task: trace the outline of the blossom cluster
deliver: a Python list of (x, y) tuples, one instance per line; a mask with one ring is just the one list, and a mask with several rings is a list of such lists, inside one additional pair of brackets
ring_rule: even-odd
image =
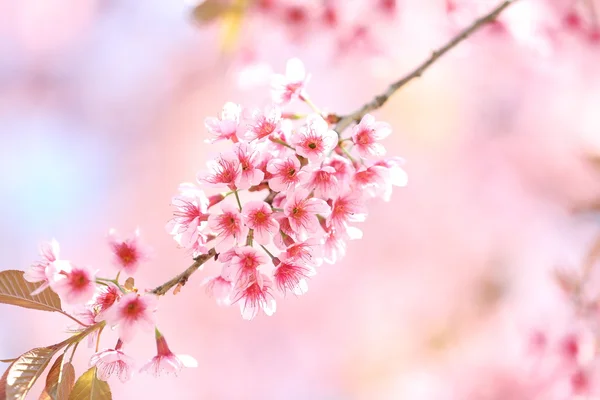
[[(306, 91), (309, 78), (300, 59), (292, 59), (287, 62), (286, 74), (273, 76), (271, 89), (272, 103), (263, 109), (244, 109), (238, 104), (228, 102), (218, 117), (207, 118), (205, 124), (210, 136), (209, 143), (226, 141), (231, 147), (208, 162), (208, 168), (197, 174), (197, 185), (185, 183), (180, 186), (178, 195), (173, 198), (174, 216), (166, 228), (181, 247), (188, 249), (197, 257), (213, 248), (221, 265), (220, 273), (205, 280), (207, 289), (221, 305), (239, 304), (244, 319), (253, 319), (261, 309), (267, 315), (272, 315), (276, 307), (275, 294), (304, 294), (307, 290), (307, 281), (323, 263), (334, 263), (345, 255), (348, 240), (361, 238), (362, 232), (355, 224), (364, 221), (367, 215), (367, 201), (377, 198), (389, 201), (393, 186), (404, 186), (407, 181), (402, 158), (385, 156), (385, 147), (379, 142), (391, 133), (391, 126), (367, 114), (348, 132), (335, 132), (333, 123), (340, 117), (324, 114), (310, 100)], [(285, 107), (294, 102), (303, 103), (313, 110), (310, 114), (287, 113)]]
[[(139, 331), (155, 331), (157, 354), (141, 367), (140, 371), (149, 371), (157, 375), (161, 373), (176, 373), (184, 366), (192, 366), (196, 363), (189, 356), (173, 354), (166, 344), (166, 340), (156, 327), (154, 314), (157, 308), (157, 297), (152, 294), (140, 294), (134, 286), (133, 276), (140, 265), (150, 257), (151, 249), (140, 242), (139, 230), (131, 237), (124, 239), (119, 238), (114, 230), (110, 230), (108, 242), (112, 258), (112, 262), (117, 271), (116, 278), (101, 278), (97, 271), (88, 266), (81, 266), (61, 258), (59, 243), (55, 240), (41, 246), (41, 259), (33, 264), (24, 274), (24, 279), (33, 283), (42, 283), (31, 295), (38, 295), (49, 288), (58, 295), (62, 303), (73, 307), (74, 320), (78, 323), (71, 331), (87, 334), (89, 348), (95, 346), (96, 352), (90, 357), (90, 365), (96, 367), (100, 379), (106, 380), (115, 373), (122, 382), (131, 378), (134, 366), (134, 360), (123, 352), (123, 346), (131, 342)], [(101, 331), (105, 325), (117, 329), (118, 339), (115, 346), (98, 351)], [(121, 284), (119, 280), (121, 274), (131, 277)]]

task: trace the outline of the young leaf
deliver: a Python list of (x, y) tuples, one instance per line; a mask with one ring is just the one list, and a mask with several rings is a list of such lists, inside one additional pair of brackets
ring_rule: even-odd
[(47, 376), (45, 388), (41, 398), (56, 400), (67, 399), (75, 381), (75, 373), (73, 365), (69, 362), (63, 363), (63, 358), (64, 354), (61, 354), (56, 360), (50, 369)]
[(17, 360), (17, 358), (12, 358), (14, 359), (0, 359), (0, 362), (3, 363), (11, 363)]
[(16, 270), (7, 270), (0, 272), (0, 303), (8, 304), (37, 310), (62, 312), (60, 299), (57, 294), (48, 289), (37, 295), (33, 296), (30, 294), (42, 284), (36, 283), (32, 283), (25, 280), (23, 276), (24, 272)]
[(112, 399), (110, 388), (107, 382), (100, 380), (96, 377), (96, 367), (94, 366), (86, 371), (76, 382), (69, 396), (68, 400), (108, 400)]
[(221, 0), (206, 0), (199, 4), (193, 9), (192, 14), (195, 20), (201, 23), (207, 23), (212, 21), (221, 16), (228, 11), (231, 6)]
[(17, 359), (8, 370), (6, 381), (6, 400), (23, 400), (37, 379), (42, 373), (58, 349), (48, 347), (46, 348), (38, 348), (28, 351)]

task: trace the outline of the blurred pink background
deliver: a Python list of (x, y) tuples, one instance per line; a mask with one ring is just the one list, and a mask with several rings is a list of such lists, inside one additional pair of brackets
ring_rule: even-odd
[[(394, 126), (394, 134), (385, 142), (389, 154), (405, 157), (409, 186), (395, 190), (391, 201), (372, 204), (362, 240), (350, 243), (346, 259), (334, 266), (322, 266), (305, 296), (281, 299), (274, 316), (244, 322), (237, 307), (218, 308), (199, 285), (217, 267), (211, 264), (192, 278), (179, 295), (161, 298), (158, 324), (175, 352), (191, 354), (199, 361), (199, 368), (185, 370), (176, 378), (156, 378), (137, 374), (129, 383), (111, 382), (114, 398), (233, 399), (527, 399), (528, 337), (534, 329), (562, 332), (573, 320), (567, 303), (551, 278), (555, 267), (577, 268), (598, 230), (597, 216), (574, 217), (570, 210), (600, 195), (599, 176), (584, 159), (586, 154), (600, 153), (600, 47), (560, 28), (560, 13), (542, 1), (524, 1), (505, 13), (506, 33), (487, 28), (442, 59), (421, 78), (400, 91), (376, 115)], [(56, 237), (65, 258), (110, 270), (106, 235), (110, 227), (127, 234), (139, 226), (144, 240), (155, 249), (155, 257), (137, 276), (138, 288), (155, 287), (188, 266), (191, 260), (163, 230), (171, 214), (170, 201), (180, 182), (192, 181), (207, 159), (223, 147), (205, 145), (204, 117), (216, 115), (227, 100), (258, 107), (269, 103), (268, 84), (248, 67), (282, 71), (289, 56), (301, 57), (312, 75), (308, 92), (320, 107), (342, 114), (357, 108), (416, 65), (465, 24), (446, 16), (443, 0), (402, 1), (392, 20), (368, 20), (378, 31), (378, 52), (355, 48), (337, 56), (329, 37), (293, 41), (281, 26), (267, 26), (258, 19), (247, 23), (256, 36), (245, 38), (235, 54), (221, 54), (214, 24), (201, 29), (190, 20), (190, 6), (181, 1), (87, 0), (0, 0), (0, 185), (2, 269), (26, 269), (37, 257), (37, 244)], [(32, 348), (64, 339), (65, 317), (1, 306), (0, 358), (11, 358)], [(141, 363), (154, 354), (154, 339), (146, 334), (129, 350)], [(90, 350), (81, 348), (76, 367), (79, 374), (85, 370)], [(103, 336), (103, 346), (113, 345), (111, 334)]]

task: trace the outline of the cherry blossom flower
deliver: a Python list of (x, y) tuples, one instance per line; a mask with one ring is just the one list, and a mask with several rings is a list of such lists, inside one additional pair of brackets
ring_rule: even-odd
[(272, 97), (273, 101), (278, 104), (284, 104), (288, 103), (293, 99), (303, 96), (305, 88), (311, 76), (306, 75), (304, 65), (301, 60), (294, 58), (289, 60), (286, 65), (286, 71), (285, 75), (276, 74), (271, 80)]
[(337, 143), (338, 136), (334, 131), (329, 129), (327, 122), (320, 115), (312, 114), (307, 119), (306, 125), (301, 127), (297, 133), (292, 137), (292, 141), (295, 147), (296, 153), (301, 156), (308, 158), (312, 162), (316, 162), (320, 161), (329, 153), (333, 150)]
[(137, 270), (140, 263), (149, 259), (151, 251), (150, 248), (140, 243), (140, 235), (139, 230), (136, 230), (134, 236), (123, 240), (118, 237), (115, 230), (111, 229), (109, 232), (109, 242), (112, 252), (112, 261), (119, 269), (124, 271), (129, 275), (133, 275)]
[(245, 136), (247, 140), (261, 139), (277, 133), (280, 129), (281, 121), (281, 109), (276, 106), (267, 106), (264, 112), (258, 109), (254, 111), (251, 116), (251, 122), (248, 126), (249, 128)]
[(260, 273), (256, 273), (255, 277), (247, 287), (238, 289), (233, 295), (232, 305), (239, 302), (241, 312), (243, 319), (250, 320), (254, 319), (260, 310), (262, 309), (265, 314), (269, 316), (273, 314), (276, 310), (276, 302), (271, 292), (272, 282), (266, 275)]
[(104, 313), (104, 317), (108, 324), (114, 326), (118, 326), (119, 338), (124, 342), (130, 342), (133, 338), (136, 332), (140, 329), (150, 331), (154, 326), (154, 313), (157, 307), (157, 300), (155, 295), (139, 295), (136, 293), (128, 293), (119, 299), (119, 301), (111, 307)]
[(320, 240), (316, 238), (310, 238), (302, 242), (296, 242), (290, 245), (286, 248), (284, 253), (287, 260), (313, 266), (318, 266), (322, 264), (321, 245)]
[(239, 288), (247, 287), (255, 277), (260, 266), (267, 264), (268, 260), (264, 254), (249, 246), (245, 246), (234, 249), (234, 254), (229, 262), (224, 265), (222, 273), (223, 277), (230, 281), (235, 282), (234, 287)]
[[(182, 184), (179, 189), (181, 193), (179, 196), (174, 197), (171, 204), (176, 207), (176, 211), (173, 213), (174, 217), (170, 220), (166, 227), (167, 231), (172, 235), (177, 236), (177, 240), (180, 245), (186, 248), (190, 247), (200, 239), (199, 232), (206, 227), (208, 219), (208, 209), (210, 201), (206, 196), (203, 191), (190, 184)], [(222, 194), (219, 198), (222, 200)]]
[(227, 187), (232, 190), (236, 190), (236, 182), (239, 182), (242, 171), (242, 167), (239, 160), (238, 155), (233, 152), (228, 152), (221, 155), (215, 159), (208, 162), (209, 171), (198, 174), (197, 180), (201, 184), (206, 184), (212, 187), (220, 188)]
[(391, 126), (385, 122), (376, 122), (374, 117), (367, 113), (353, 129), (352, 134), (352, 140), (361, 157), (382, 156), (385, 154), (385, 149), (378, 141), (387, 137), (391, 132)]
[(241, 212), (229, 203), (222, 203), (221, 206), (222, 214), (211, 214), (208, 221), (209, 228), (215, 232), (217, 236), (215, 247), (215, 249), (219, 252), (225, 251), (233, 245), (245, 240), (249, 229), (243, 224)]
[(116, 374), (121, 382), (126, 382), (131, 378), (134, 365), (134, 360), (119, 349), (106, 349), (92, 355), (90, 362), (90, 366), (96, 366), (97, 370), (97, 375), (99, 379), (106, 381), (113, 375)]
[(155, 334), (157, 350), (157, 355), (148, 361), (140, 370), (140, 372), (148, 372), (157, 377), (163, 373), (176, 375), (181, 371), (182, 367), (197, 367), (197, 362), (193, 357), (186, 355), (175, 355), (170, 349), (164, 336), (155, 328)]
[(112, 283), (109, 283), (105, 286), (96, 291), (95, 297), (92, 303), (92, 307), (96, 314), (95, 321), (99, 321), (103, 320), (103, 313), (107, 310), (114, 304), (118, 301), (122, 294), (122, 293), (118, 287)]
[(237, 143), (234, 147), (234, 151), (238, 158), (241, 169), (241, 173), (237, 177), (235, 181), (236, 188), (243, 190), (250, 188), (252, 186), (257, 185), (263, 180), (264, 174), (258, 167), (259, 157), (254, 146), (246, 143)]
[(355, 173), (355, 169), (351, 161), (344, 157), (334, 154), (333, 154), (322, 164), (325, 166), (332, 167), (335, 171), (335, 176), (340, 184), (344, 186), (349, 185)]
[(347, 240), (353, 240), (362, 238), (362, 231), (357, 228), (349, 226), (345, 231), (339, 232), (334, 229), (331, 229), (326, 232), (323, 244), (323, 249), (324, 261), (330, 264), (334, 264), (345, 256), (347, 247)]
[(291, 229), (300, 237), (304, 237), (319, 230), (319, 224), (317, 215), (326, 216), (330, 213), (331, 209), (324, 200), (315, 198), (309, 198), (309, 192), (304, 189), (297, 189), (287, 200), (284, 208), (284, 212), (289, 222)]
[(40, 254), (42, 259), (32, 264), (28, 270), (24, 274), (24, 279), (32, 283), (43, 282), (42, 285), (32, 292), (31, 295), (36, 295), (40, 293), (44, 290), (49, 287), (48, 266), (59, 258), (60, 249), (59, 244), (54, 238), (51, 242), (43, 243), (40, 247)]
[(302, 184), (299, 186), (306, 189), (310, 192), (314, 192), (314, 196), (326, 199), (332, 198), (337, 195), (341, 189), (341, 186), (336, 177), (335, 170), (333, 167), (312, 165), (305, 168), (299, 173)]
[(205, 118), (205, 125), (210, 134), (214, 137), (206, 141), (209, 143), (213, 143), (222, 140), (231, 140), (237, 143), (237, 132), (239, 125), (241, 113), (242, 113), (241, 106), (232, 102), (227, 102), (224, 106), (220, 116), (220, 118), (211, 117)]
[(279, 230), (279, 224), (272, 216), (273, 212), (268, 204), (263, 201), (251, 201), (244, 204), (242, 214), (243, 220), (247, 227), (253, 229), (254, 233), (254, 239), (258, 244), (266, 245), (270, 243), (271, 239)]
[(208, 295), (215, 298), (217, 305), (221, 306), (230, 305), (231, 303), (231, 299), (230, 297), (232, 289), (232, 285), (231, 281), (227, 280), (223, 276), (219, 275), (220, 276), (206, 278), (203, 284), (206, 285), (206, 291)]
[(363, 200), (361, 194), (354, 191), (349, 191), (333, 199), (331, 207), (331, 212), (326, 220), (328, 225), (333, 227), (337, 230), (342, 231), (346, 230), (349, 222), (362, 222), (366, 220), (367, 210)]
[(298, 173), (301, 169), (300, 163), (296, 156), (291, 156), (284, 159), (274, 159), (267, 165), (267, 171), (271, 173), (272, 177), (269, 181), (269, 187), (274, 191), (281, 192), (292, 188), (300, 182), (300, 179)]
[(61, 260), (57, 260), (50, 264), (48, 268), (50, 277), (49, 282), (53, 291), (57, 293), (64, 302), (71, 304), (82, 304), (92, 299), (96, 289), (94, 272), (88, 267), (81, 267), (72, 265), (69, 261)]
[(287, 259), (283, 256), (273, 272), (274, 281), (280, 291), (285, 294), (288, 290), (297, 295), (301, 295), (307, 292), (308, 288), (306, 279), (316, 274), (314, 268), (306, 264), (303, 264), (293, 259)]
[(390, 201), (393, 186), (402, 187), (406, 186), (408, 182), (408, 177), (406, 171), (402, 167), (404, 164), (404, 160), (399, 157), (392, 157), (377, 161), (372, 165), (377, 166), (382, 166), (388, 169), (388, 178), (384, 182), (383, 192), (381, 195), (384, 201)]

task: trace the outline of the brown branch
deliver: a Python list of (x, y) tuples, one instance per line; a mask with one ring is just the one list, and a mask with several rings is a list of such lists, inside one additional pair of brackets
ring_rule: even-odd
[(340, 134), (353, 122), (359, 122), (364, 115), (383, 106), (396, 91), (412, 80), (421, 76), (425, 71), (429, 67), (437, 61), (442, 56), (454, 47), (469, 37), (474, 33), (487, 24), (492, 22), (509, 6), (519, 0), (506, 0), (497, 6), (487, 14), (475, 20), (470, 26), (466, 28), (453, 38), (446, 44), (433, 52), (429, 58), (423, 62), (407, 75), (395, 82), (391, 84), (385, 92), (377, 96), (371, 101), (352, 113), (340, 118), (333, 129)]
[(185, 285), (190, 276), (201, 266), (217, 254), (214, 248), (211, 248), (207, 254), (200, 255), (194, 259), (194, 263), (188, 267), (185, 271), (166, 282), (160, 285), (148, 293), (151, 293), (160, 296), (166, 294), (172, 287), (177, 286), (181, 287), (181, 286)]

